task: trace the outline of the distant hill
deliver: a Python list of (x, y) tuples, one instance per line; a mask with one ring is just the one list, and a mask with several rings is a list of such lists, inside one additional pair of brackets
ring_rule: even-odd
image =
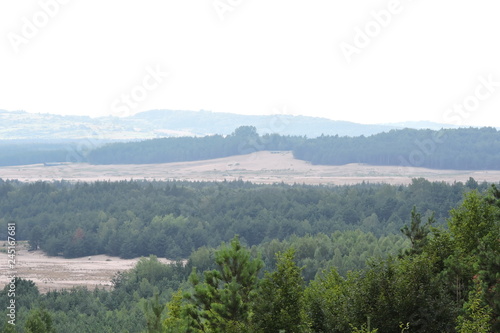
[(441, 130), (439, 129), (448, 128), (459, 128), (459, 126), (447, 124), (436, 123), (428, 121), (406, 121), (408, 122), (390, 123), (386, 124), (382, 124), (382, 125), (394, 127), (399, 128), (422, 129)]
[(122, 118), (108, 116), (104, 117), (93, 118), (86, 116), (65, 116), (50, 114), (35, 114), (22, 111), (10, 111), (0, 110), (0, 140), (16, 140), (22, 142), (57, 142), (90, 138), (94, 141), (104, 142), (115, 141), (128, 141), (168, 137), (191, 136), (202, 136), (214, 134), (227, 135), (232, 133), (235, 128), (242, 126), (255, 126), (259, 134), (273, 133), (283, 135), (292, 135), (305, 136), (312, 138), (323, 135), (356, 136), (366, 136), (406, 127), (418, 129), (427, 128), (433, 129), (450, 128), (454, 126), (425, 122), (412, 122), (401, 124), (367, 125), (315, 117), (284, 115), (243, 115), (205, 111), (153, 110)]
[(227, 113), (219, 113), (207, 111), (183, 111), (161, 110), (153, 110), (140, 113), (131, 117), (138, 124), (144, 124), (144, 126), (153, 126), (157, 129), (168, 128), (191, 133), (201, 136), (212, 134), (228, 135), (232, 133), (235, 128), (242, 126), (256, 126), (258, 134), (269, 134), (292, 135), (314, 137), (322, 135), (332, 135), (349, 136), (370, 135), (402, 127), (387, 125), (366, 125), (343, 121), (337, 121), (324, 118), (287, 115), (243, 115)]

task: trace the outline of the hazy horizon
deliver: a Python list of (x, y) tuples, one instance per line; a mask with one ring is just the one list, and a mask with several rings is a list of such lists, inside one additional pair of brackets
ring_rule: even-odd
[[(490, 127), (494, 127), (500, 130), (500, 126), (488, 125), (469, 125), (465, 124), (459, 125), (451, 123), (439, 122), (423, 119), (409, 119), (400, 121), (386, 122), (360, 122), (347, 120), (333, 119), (321, 116), (312, 116), (297, 114), (273, 113), (275, 114), (247, 114), (228, 112), (219, 112), (208, 110), (182, 110), (160, 109), (143, 110), (136, 113), (118, 117), (121, 118), (131, 117), (142, 113), (146, 113), (152, 111), (169, 111), (192, 112), (208, 112), (216, 114), (227, 114), (241, 116), (276, 116), (285, 117), (290, 116), (294, 117), (299, 116), (323, 119), (327, 119), (332, 121), (345, 122), (362, 125), (376, 125), (399, 126), (410, 123), (413, 124), (423, 124), (428, 123), (438, 125), (445, 125), (450, 128), (456, 128), (460, 127), (464, 128), (471, 127), (475, 128)], [(76, 117), (88, 117), (92, 119), (105, 118), (115, 116), (110, 114), (102, 115), (69, 114), (62, 114), (42, 112), (32, 112), (25, 110), (10, 110), (0, 109), (0, 111), (13, 112), (23, 112), (34, 115), (46, 115)]]
[(93, 1), (40, 0), (25, 2), (1, 2), (0, 7), (0, 51), (4, 56), (0, 66), (1, 108), (28, 112), (99, 117), (108, 115), (123, 116), (154, 109), (195, 110), (254, 115), (285, 114), (310, 116), (366, 124), (381, 124), (420, 120), (462, 126), (500, 126), (500, 72), (498, 64), (500, 45), (494, 42), (500, 23), (496, 17), (500, 4), (484, 1), (473, 3), (447, 0), (439, 2), (402, 0), (339, 2), (321, 0), (311, 4), (298, 1), (218, 1), (176, 2), (155, 0), (140, 4), (130, 0), (101, 2)]

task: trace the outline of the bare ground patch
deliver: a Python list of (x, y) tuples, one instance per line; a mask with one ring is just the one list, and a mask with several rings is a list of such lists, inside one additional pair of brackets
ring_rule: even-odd
[(84, 181), (109, 180), (111, 181), (137, 179), (144, 180), (174, 180), (207, 181), (240, 180), (264, 184), (280, 182), (291, 184), (295, 183), (333, 185), (339, 185), (360, 183), (364, 181), (371, 183), (406, 184), (410, 183), (412, 178), (422, 177), (432, 181), (444, 181), (450, 183), (457, 181), (466, 182), (471, 176), (478, 181), (496, 182), (500, 181), (500, 171), (496, 170), (475, 171), (471, 170), (439, 170), (411, 167), (389, 166), (375, 166), (360, 164), (352, 164), (337, 166), (312, 165), (305, 161), (294, 159), (291, 152), (276, 152), (262, 151), (256, 153), (202, 161), (155, 164), (129, 165), (92, 165), (84, 163), (66, 163), (54, 166), (46, 166), (40, 164), (10, 167), (0, 167), (0, 178), (7, 179), (16, 179), (29, 182), (38, 180), (51, 181), (55, 180)]
[[(105, 255), (99, 255), (88, 257), (68, 259), (60, 257), (50, 257), (46, 255), (41, 251), (33, 251), (29, 252), (23, 245), (18, 245), (16, 256), (16, 265), (14, 271), (17, 271), (16, 276), (25, 279), (34, 281), (42, 294), (43, 293), (53, 290), (67, 289), (78, 286), (87, 287), (88, 289), (101, 288), (110, 289), (112, 286), (111, 280), (116, 273), (120, 271), (125, 271), (134, 267), (139, 258), (131, 259), (122, 259)], [(13, 271), (8, 269), (8, 258), (6, 253), (0, 253), (0, 285), (2, 289), (9, 282), (9, 274)], [(159, 257), (159, 261), (165, 263), (171, 263), (171, 261)]]

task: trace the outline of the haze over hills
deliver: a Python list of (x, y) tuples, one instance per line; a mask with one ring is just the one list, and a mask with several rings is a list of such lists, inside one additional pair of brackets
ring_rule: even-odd
[(275, 115), (244, 115), (206, 111), (154, 110), (143, 112), (127, 117), (118, 117), (108, 116), (93, 118), (86, 116), (67, 116), (51, 114), (37, 114), (20, 111), (10, 111), (0, 110), (0, 140), (37, 141), (55, 141), (76, 140), (86, 138), (92, 138), (97, 141), (129, 141), (165, 137), (188, 136), (202, 136), (214, 134), (228, 135), (232, 133), (236, 127), (247, 125), (255, 126), (260, 134), (275, 133), (282, 135), (304, 135), (310, 138), (326, 135), (353, 136), (370, 135), (388, 131), (392, 129), (412, 128), (417, 129), (427, 128), (431, 129), (452, 128), (457, 126), (427, 122), (412, 122), (393, 124), (367, 125), (344, 121), (338, 121), (322, 118), (281, 114)]

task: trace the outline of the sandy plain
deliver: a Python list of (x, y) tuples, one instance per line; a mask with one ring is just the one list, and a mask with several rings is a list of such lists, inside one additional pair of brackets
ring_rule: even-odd
[(305, 161), (294, 159), (291, 152), (276, 152), (262, 151), (256, 153), (202, 161), (132, 165), (92, 165), (84, 163), (64, 163), (52, 166), (46, 166), (39, 164), (10, 167), (0, 167), (0, 179), (16, 179), (28, 182), (41, 180), (45, 181), (64, 180), (72, 181), (121, 180), (172, 180), (207, 181), (240, 180), (263, 184), (278, 183), (284, 182), (290, 184), (296, 183), (303, 184), (341, 185), (365, 182), (374, 183), (405, 184), (410, 183), (412, 178), (422, 177), (432, 181), (444, 181), (450, 183), (457, 181), (466, 182), (471, 176), (477, 181), (500, 182), (500, 171), (484, 170), (480, 171), (468, 170), (438, 170), (415, 167), (387, 166), (375, 166), (360, 164), (351, 164), (336, 166), (313, 165)]

